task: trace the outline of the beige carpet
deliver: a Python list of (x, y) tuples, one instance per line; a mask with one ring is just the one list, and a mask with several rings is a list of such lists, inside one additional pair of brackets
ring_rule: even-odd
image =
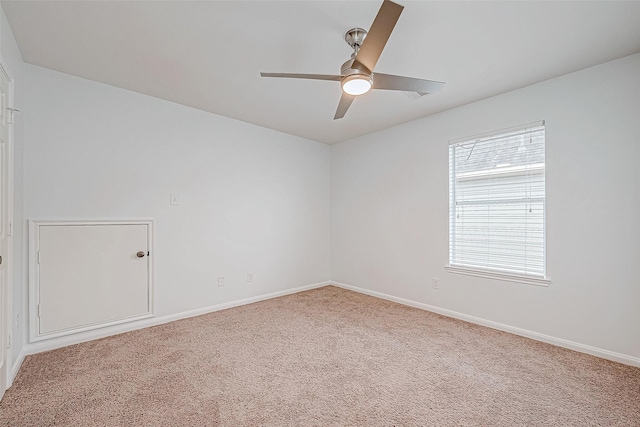
[(0, 426), (441, 426), (640, 426), (640, 369), (608, 361), (333, 287), (327, 287), (73, 346), (27, 357), (14, 384), (0, 404)]

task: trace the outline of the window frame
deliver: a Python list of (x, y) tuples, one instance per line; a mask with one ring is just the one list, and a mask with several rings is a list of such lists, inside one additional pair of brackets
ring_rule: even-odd
[[(547, 268), (546, 251), (547, 247), (546, 218), (547, 214), (546, 199), (547, 195), (546, 188), (546, 125), (544, 120), (541, 121), (462, 138), (450, 140), (448, 145), (449, 173), (449, 182), (448, 195), (449, 199), (448, 226), (448, 244), (447, 263), (444, 267), (447, 272), (484, 278), (541, 286), (549, 286), (551, 282), (547, 274)], [(545, 127), (545, 162), (530, 165), (542, 169), (545, 175), (543, 204), (544, 208), (543, 221), (543, 276), (526, 274), (504, 271), (497, 269), (457, 265), (452, 263), (452, 235), (455, 231), (455, 224), (452, 211), (451, 201), (456, 189), (455, 170), (455, 161), (451, 164), (451, 146), (476, 140), (485, 139), (537, 127)], [(518, 168), (509, 168), (495, 173), (497, 174), (519, 174)], [(477, 177), (485, 177), (490, 174), (477, 173)]]

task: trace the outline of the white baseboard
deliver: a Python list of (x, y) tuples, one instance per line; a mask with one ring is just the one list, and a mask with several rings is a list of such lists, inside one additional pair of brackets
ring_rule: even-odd
[(326, 286), (332, 283), (328, 281), (318, 283), (237, 300), (183, 312), (159, 317), (155, 317), (118, 325), (88, 331), (72, 335), (68, 335), (43, 341), (26, 344), (21, 351), (21, 356), (14, 366), (14, 378), (17, 373), (21, 363), (26, 355), (30, 355), (63, 347), (106, 337), (122, 333), (167, 323), (178, 320), (197, 316), (213, 312), (257, 302)]
[(165, 316), (146, 319), (129, 324), (123, 324), (101, 329), (92, 330), (71, 336), (66, 336), (24, 345), (12, 367), (10, 382), (13, 382), (26, 356), (63, 347), (162, 324), (261, 301), (330, 285), (428, 311), (521, 336), (606, 359), (633, 366), (640, 367), (640, 358), (630, 356), (535, 332), (461, 313), (402, 298), (333, 281), (327, 281), (224, 303)]
[(10, 375), (9, 382), (7, 386), (10, 388), (25, 358), (26, 354), (24, 348), (19, 353), (17, 358), (13, 364)]
[(499, 330), (561, 347), (632, 366), (640, 367), (640, 358), (635, 357), (563, 339), (508, 325), (461, 313), (422, 303), (366, 289), (337, 282), (330, 282), (334, 286), (383, 299), (395, 302), (400, 304), (417, 308), (487, 327)]

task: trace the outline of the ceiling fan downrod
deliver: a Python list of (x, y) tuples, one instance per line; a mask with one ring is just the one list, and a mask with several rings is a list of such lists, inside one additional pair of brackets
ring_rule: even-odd
[(345, 35), (345, 40), (348, 45), (354, 49), (354, 54), (353, 52), (352, 57), (356, 56), (367, 34), (367, 31), (359, 27), (355, 27), (347, 31)]

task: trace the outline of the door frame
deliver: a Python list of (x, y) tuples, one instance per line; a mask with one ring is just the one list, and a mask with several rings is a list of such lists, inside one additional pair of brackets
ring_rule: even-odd
[[(0, 332), (0, 349), (3, 353), (5, 363), (2, 369), (4, 368), (7, 382), (6, 386), (7, 390), (13, 383), (13, 346), (14, 340), (12, 336), (13, 326), (13, 273), (14, 251), (13, 243), (14, 193), (14, 126), (15, 120), (9, 125), (5, 159), (6, 163), (5, 184), (4, 182), (6, 198), (5, 203), (7, 249), (5, 269), (6, 269), (6, 279), (5, 288), (0, 290), (4, 294), (2, 300), (4, 306), (0, 308), (5, 315), (4, 322), (1, 323), (5, 326)], [(6, 62), (2, 56), (0, 56), (0, 72), (5, 75), (9, 83), (9, 97), (7, 104), (14, 107), (14, 79), (11, 73), (6, 66)], [(4, 394), (5, 390), (0, 390), (0, 398)]]
[[(153, 245), (154, 219), (135, 219), (133, 220), (29, 220), (29, 325), (29, 343), (33, 343), (112, 326), (154, 317), (153, 268), (154, 249)], [(134, 317), (114, 320), (98, 324), (84, 326), (68, 330), (46, 334), (39, 334), (37, 314), (39, 299), (39, 273), (38, 262), (39, 240), (39, 226), (64, 226), (116, 225), (148, 225), (147, 242), (149, 252), (147, 268), (148, 280), (148, 312)]]

